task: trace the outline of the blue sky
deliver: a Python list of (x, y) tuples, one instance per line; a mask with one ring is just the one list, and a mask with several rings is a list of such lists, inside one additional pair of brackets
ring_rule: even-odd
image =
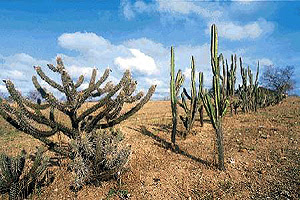
[[(197, 71), (204, 71), (205, 87), (210, 87), (211, 79), (209, 50), (210, 40), (209, 28), (212, 23), (217, 24), (219, 35), (219, 49), (229, 60), (231, 53), (243, 58), (244, 63), (255, 70), (257, 61), (260, 60), (262, 71), (265, 65), (282, 66), (293, 65), (295, 69), (295, 78), (297, 82), (294, 93), (300, 94), (300, 2), (288, 1), (220, 1), (210, 2), (186, 0), (159, 0), (147, 1), (123, 0), (119, 1), (109, 0), (88, 1), (72, 0), (32, 1), (26, 0), (0, 0), (0, 59), (1, 79), (11, 79), (24, 94), (33, 88), (30, 77), (35, 74), (32, 66), (37, 65), (42, 66), (46, 70), (46, 64), (55, 62), (56, 56), (61, 56), (74, 79), (82, 73), (89, 76), (93, 67), (97, 67), (100, 75), (108, 67), (112, 68), (111, 80), (115, 82), (120, 78), (125, 69), (130, 69), (134, 77), (139, 83), (138, 89), (145, 90), (152, 84), (158, 85), (155, 97), (160, 98), (168, 95), (169, 75), (170, 46), (175, 45), (175, 57), (177, 69), (182, 69), (189, 77), (190, 56), (195, 56)], [(4, 92), (6, 87), (1, 83), (0, 92)]]

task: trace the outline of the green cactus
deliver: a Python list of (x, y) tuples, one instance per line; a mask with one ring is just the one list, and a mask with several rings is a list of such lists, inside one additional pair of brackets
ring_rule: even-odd
[[(184, 125), (186, 130), (184, 134), (184, 136), (188, 135), (190, 132), (193, 126), (195, 119), (196, 113), (198, 109), (198, 104), (200, 97), (198, 96), (196, 88), (195, 67), (194, 57), (192, 55), (191, 68), (191, 91), (190, 95), (185, 88), (183, 88), (183, 92), (181, 94), (181, 102), (177, 103), (182, 107), (185, 112), (185, 116), (179, 116), (182, 121)], [(203, 80), (199, 80), (200, 86), (199, 84), (199, 89), (202, 88), (201, 81)], [(204, 77), (200, 77), (198, 78), (202, 78)]]
[(177, 120), (177, 104), (178, 94), (182, 85), (184, 81), (184, 77), (182, 74), (181, 70), (178, 70), (176, 77), (175, 79), (175, 62), (174, 49), (175, 48), (171, 47), (171, 62), (170, 69), (171, 67), (170, 74), (171, 79), (170, 82), (170, 95), (172, 114), (172, 127), (171, 140), (173, 144), (175, 144), (176, 138)]
[(226, 83), (224, 74), (226, 74), (224, 71), (224, 64), (223, 67), (223, 80), (220, 76), (220, 61), (223, 61), (222, 54), (218, 57), (218, 45), (217, 30), (215, 25), (212, 25), (211, 30), (211, 63), (213, 75), (213, 94), (211, 95), (208, 93), (201, 92), (200, 95), (204, 105), (206, 111), (216, 132), (217, 143), (218, 153), (218, 168), (221, 170), (225, 170), (224, 161), (224, 153), (223, 138), (222, 119), (226, 113), (229, 102), (227, 98), (226, 91), (224, 88), (226, 88)]
[(94, 131), (88, 134), (83, 134), (75, 140), (72, 140), (71, 145), (72, 151), (74, 154), (75, 159), (72, 160), (70, 167), (75, 173), (74, 181), (71, 186), (71, 190), (77, 191), (81, 189), (84, 184), (91, 183), (98, 183), (109, 178), (118, 174), (123, 171), (125, 165), (128, 161), (131, 151), (130, 146), (126, 146), (122, 141), (124, 137), (120, 131), (109, 128), (111, 129), (106, 129)]
[(203, 72), (200, 72), (199, 75), (199, 82), (198, 97), (198, 110), (200, 118), (200, 124), (202, 128), (204, 124), (204, 114), (203, 116), (204, 107), (203, 102), (200, 96), (202, 95), (200, 94), (204, 92), (203, 85)]
[(248, 68), (243, 68), (242, 64), (242, 60), (240, 57), (240, 65), (242, 81), (242, 85), (240, 86), (238, 91), (239, 97), (241, 101), (241, 108), (243, 112), (255, 111), (257, 110), (258, 92), (258, 85), (259, 67), (259, 63), (258, 63), (255, 81), (253, 84), (253, 75), (249, 65)]
[[(87, 132), (91, 132), (96, 129), (101, 129), (111, 127), (125, 120), (137, 112), (143, 105), (149, 101), (157, 86), (152, 85), (144, 97), (142, 91), (133, 96), (137, 83), (131, 77), (130, 72), (127, 70), (118, 84), (114, 85), (108, 81), (104, 87), (100, 87), (107, 79), (111, 70), (107, 68), (97, 82), (96, 80), (97, 70), (93, 69), (91, 77), (87, 89), (79, 90), (80, 85), (84, 82), (84, 77), (80, 76), (76, 82), (74, 83), (64, 66), (62, 59), (58, 57), (56, 67), (48, 63), (48, 68), (54, 72), (60, 75), (62, 84), (57, 83), (45, 74), (41, 67), (34, 67), (39, 77), (52, 87), (62, 93), (66, 96), (66, 102), (59, 101), (55, 96), (40, 85), (36, 76), (32, 76), (33, 85), (40, 94), (46, 103), (39, 104), (31, 102), (22, 96), (15, 88), (14, 84), (9, 80), (4, 80), (6, 87), (12, 98), (17, 103), (15, 108), (0, 98), (0, 115), (14, 127), (30, 135), (46, 144), (50, 150), (66, 156), (70, 156), (70, 151), (66, 148), (61, 147), (58, 143), (49, 138), (59, 132), (71, 139), (76, 139), (83, 131)], [(71, 122), (71, 126), (67, 126), (63, 123), (55, 120), (54, 114), (58, 112), (55, 111), (61, 111)], [(78, 112), (88, 98), (94, 97), (101, 97), (96, 103), (82, 111)], [(125, 103), (133, 103), (139, 101), (136, 105), (126, 112), (121, 112), (122, 108)], [(84, 126), (80, 126), (86, 118), (91, 118)], [(40, 111), (50, 108), (50, 113), (46, 114)], [(46, 127), (42, 130), (40, 125)]]
[(236, 55), (231, 55), (231, 61), (230, 68), (229, 70), (227, 59), (226, 62), (227, 80), (227, 95), (229, 99), (231, 111), (231, 115), (233, 114), (233, 110), (236, 110), (239, 104), (235, 97), (235, 87), (236, 79), (237, 59)]
[(37, 152), (33, 163), (29, 171), (25, 171), (25, 162), (26, 152), (23, 150), (19, 156), (15, 157), (10, 157), (4, 154), (0, 154), (0, 193), (4, 194), (9, 192), (9, 199), (14, 200), (26, 198), (36, 187), (39, 187), (45, 184), (47, 178), (46, 174), (49, 158), (43, 157), (43, 151), (40, 147)]

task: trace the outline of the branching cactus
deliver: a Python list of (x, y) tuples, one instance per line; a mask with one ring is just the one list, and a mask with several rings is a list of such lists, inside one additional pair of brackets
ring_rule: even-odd
[(174, 49), (175, 48), (171, 47), (171, 63), (170, 68), (171, 66), (170, 75), (171, 78), (170, 83), (170, 95), (172, 114), (172, 127), (171, 140), (174, 145), (176, 140), (177, 121), (178, 113), (177, 114), (177, 109), (178, 95), (181, 87), (184, 81), (184, 77), (181, 71), (179, 69), (175, 78), (175, 64)]
[[(218, 168), (221, 170), (225, 170), (224, 163), (224, 151), (223, 138), (222, 119), (226, 113), (229, 102), (226, 95), (224, 95), (224, 88), (226, 88), (226, 85), (223, 85), (226, 83), (225, 78), (221, 79), (220, 74), (220, 62), (222, 59), (222, 55), (218, 56), (218, 45), (217, 30), (215, 25), (212, 25), (211, 30), (211, 63), (213, 75), (213, 95), (206, 93), (201, 92), (200, 95), (204, 105), (206, 111), (216, 132), (216, 137), (218, 152)], [(225, 73), (223, 70), (223, 74)], [(223, 68), (224, 71), (224, 65)]]
[[(185, 113), (185, 116), (182, 116), (181, 114), (180, 118), (182, 121), (184, 125), (186, 130), (184, 134), (184, 136), (185, 136), (189, 134), (193, 126), (195, 119), (196, 114), (198, 109), (198, 103), (200, 98), (197, 93), (196, 86), (196, 82), (195, 63), (194, 58), (192, 55), (191, 66), (191, 91), (189, 95), (186, 89), (187, 88), (183, 88), (183, 92), (181, 94), (181, 102), (178, 102), (178, 103), (183, 109)], [(199, 86), (202, 87), (202, 86), (203, 85)]]
[[(102, 129), (114, 126), (127, 119), (139, 110), (144, 104), (148, 102), (155, 90), (155, 86), (152, 85), (145, 96), (140, 92), (133, 96), (137, 83), (131, 77), (130, 72), (127, 70), (118, 84), (114, 85), (108, 81), (105, 86), (101, 87), (108, 77), (111, 69), (106, 69), (98, 81), (96, 81), (97, 69), (93, 70), (87, 89), (79, 90), (85, 78), (81, 75), (75, 83), (65, 68), (61, 58), (57, 57), (57, 66), (48, 63), (48, 68), (61, 76), (61, 84), (57, 83), (45, 74), (41, 67), (34, 67), (39, 77), (52, 87), (65, 95), (66, 101), (59, 101), (52, 93), (41, 86), (36, 76), (31, 77), (35, 87), (45, 101), (45, 103), (39, 104), (31, 102), (22, 96), (16, 89), (13, 83), (9, 80), (4, 80), (6, 87), (12, 98), (16, 103), (15, 107), (0, 98), (0, 115), (7, 121), (16, 128), (30, 135), (46, 144), (51, 150), (61, 154), (69, 156), (70, 152), (66, 148), (62, 148), (58, 143), (49, 138), (59, 132), (71, 139), (75, 139), (83, 132), (89, 133), (97, 129)], [(84, 104), (88, 98), (94, 98), (96, 97), (100, 98), (97, 102), (82, 112), (77, 112)], [(57, 120), (55, 116), (58, 112), (63, 113), (71, 122), (70, 126)], [(121, 112), (122, 108), (125, 103), (136, 103), (136, 105), (126, 112)], [(47, 115), (44, 113), (49, 110)], [(40, 128), (42, 126), (45, 128)]]

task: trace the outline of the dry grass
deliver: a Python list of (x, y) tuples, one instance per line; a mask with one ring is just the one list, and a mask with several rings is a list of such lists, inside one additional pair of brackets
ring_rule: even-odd
[[(206, 118), (204, 127), (199, 127), (199, 120), (195, 124), (194, 131), (197, 135), (189, 135), (186, 139), (176, 138), (179, 149), (175, 150), (170, 144), (171, 120), (171, 112), (169, 102), (160, 101), (150, 102), (135, 115), (118, 126), (125, 135), (126, 142), (132, 146), (133, 153), (128, 164), (128, 171), (121, 177), (121, 183), (116, 180), (108, 181), (97, 187), (92, 185), (86, 186), (76, 195), (70, 191), (69, 186), (72, 180), (71, 174), (66, 169), (67, 161), (62, 162), (62, 167), (51, 167), (55, 174), (55, 179), (52, 184), (33, 196), (32, 199), (106, 199), (112, 193), (112, 188), (119, 191), (119, 195), (112, 195), (111, 199), (121, 199), (121, 193), (128, 192), (131, 199), (246, 199), (291, 199), (298, 199), (300, 195), (300, 103), (300, 98), (290, 98), (284, 100), (281, 104), (260, 110), (258, 113), (242, 114), (235, 116), (227, 116), (224, 121), (226, 171), (222, 172), (216, 169), (214, 156), (214, 131)], [(40, 143), (29, 136), (16, 131), (0, 118), (1, 127), (0, 150), (12, 155), (18, 154), (22, 148), (32, 153)], [(179, 129), (183, 130), (183, 126), (179, 125)]]

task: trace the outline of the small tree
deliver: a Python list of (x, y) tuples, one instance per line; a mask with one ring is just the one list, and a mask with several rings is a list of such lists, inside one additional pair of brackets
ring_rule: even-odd
[(279, 94), (286, 94), (286, 93), (294, 88), (295, 81), (293, 79), (294, 71), (294, 67), (292, 66), (281, 67), (267, 66), (263, 74), (261, 79), (262, 83), (265, 87), (269, 89), (274, 90)]
[[(52, 87), (65, 95), (66, 101), (61, 102), (55, 96), (40, 85), (36, 76), (31, 77), (35, 87), (45, 101), (45, 103), (40, 104), (32, 102), (22, 96), (20, 92), (16, 90), (14, 84), (9, 80), (3, 80), (9, 93), (16, 104), (12, 105), (0, 97), (0, 115), (13, 126), (19, 130), (30, 135), (46, 144), (50, 150), (67, 156), (72, 157), (69, 149), (63, 147), (49, 137), (60, 132), (72, 140), (79, 138), (83, 134), (90, 133), (97, 129), (103, 129), (114, 126), (127, 119), (139, 110), (151, 97), (155, 90), (155, 86), (151, 86), (146, 95), (144, 96), (142, 91), (133, 96), (133, 94), (136, 88), (137, 82), (132, 79), (129, 71), (127, 70), (118, 84), (114, 86), (111, 82), (107, 82), (103, 88), (99, 87), (105, 82), (109, 75), (111, 69), (107, 69), (97, 82), (96, 80), (97, 70), (93, 69), (92, 75), (87, 88), (80, 91), (78, 89), (84, 81), (84, 77), (82, 74), (75, 83), (73, 81), (65, 68), (61, 58), (57, 57), (57, 66), (48, 63), (48, 68), (61, 76), (62, 85), (54, 81), (44, 73), (41, 67), (34, 67), (39, 77)], [(94, 104), (79, 113), (78, 111), (89, 97), (100, 97), (100, 99)], [(65, 123), (60, 122), (54, 116), (59, 113), (63, 113), (71, 122), (69, 126)], [(140, 101), (127, 112), (121, 112), (122, 108), (125, 103), (132, 103)]]

